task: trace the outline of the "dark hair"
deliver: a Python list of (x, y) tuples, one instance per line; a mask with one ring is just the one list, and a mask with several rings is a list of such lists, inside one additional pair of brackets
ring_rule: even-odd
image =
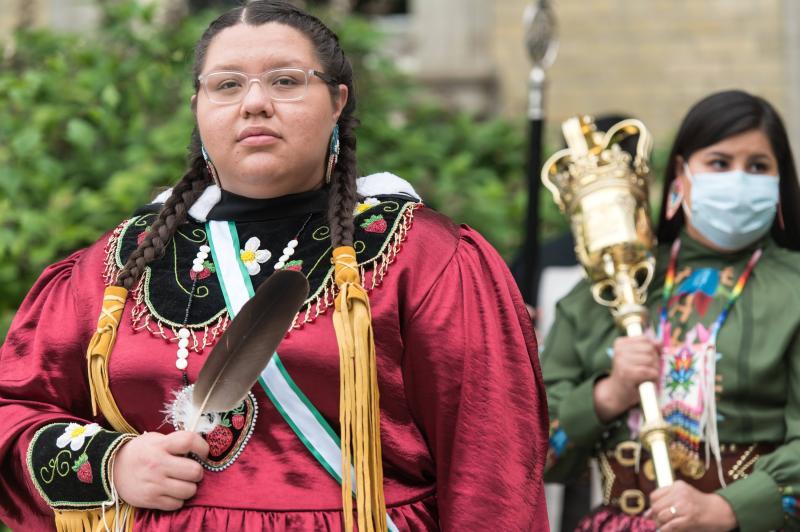
[(666, 168), (657, 235), (660, 243), (670, 243), (677, 237), (684, 222), (684, 214), (679, 210), (671, 221), (666, 219), (666, 208), (670, 186), (677, 174), (677, 156), (686, 161), (697, 151), (736, 135), (753, 130), (763, 131), (768, 139), (777, 161), (780, 180), (779, 186), (784, 228), (780, 227), (777, 217), (770, 232), (779, 246), (800, 251), (800, 187), (787, 133), (781, 118), (772, 105), (762, 98), (739, 90), (730, 90), (712, 94), (697, 102), (689, 111), (683, 120), (675, 139)]
[[(339, 44), (338, 37), (319, 20), (285, 1), (270, 0), (253, 2), (228, 11), (210, 24), (196, 45), (193, 71), (195, 91), (199, 90), (198, 77), (204, 65), (208, 48), (214, 37), (224, 29), (243, 23), (256, 26), (271, 22), (281, 23), (300, 31), (311, 41), (325, 73), (333, 79), (329, 86), (332, 97), (338, 96), (338, 83), (348, 86), (349, 97), (338, 120), (340, 140), (340, 152), (330, 180), (328, 221), (331, 229), (332, 246), (352, 245), (354, 229), (353, 211), (356, 201), (356, 139), (354, 131), (358, 124), (354, 114), (356, 103), (352, 67)], [(179, 226), (186, 221), (189, 208), (213, 181), (201, 152), (201, 142), (198, 127), (194, 127), (189, 148), (189, 168), (160, 210), (147, 235), (129, 258), (117, 277), (116, 285), (131, 289), (143, 273), (146, 265), (163, 254), (168, 243)]]

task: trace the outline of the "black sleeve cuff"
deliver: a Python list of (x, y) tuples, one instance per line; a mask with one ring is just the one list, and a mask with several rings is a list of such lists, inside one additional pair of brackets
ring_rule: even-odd
[(133, 435), (105, 430), (95, 423), (83, 425), (76, 423), (53, 423), (40, 428), (33, 437), (27, 452), (27, 464), (30, 475), (38, 492), (50, 507), (60, 510), (95, 509), (113, 502), (109, 477), (109, 462), (115, 451), (123, 443), (129, 440)]

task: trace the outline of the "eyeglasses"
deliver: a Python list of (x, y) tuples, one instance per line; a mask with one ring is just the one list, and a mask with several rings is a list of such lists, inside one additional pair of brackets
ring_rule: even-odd
[(297, 68), (281, 68), (268, 71), (253, 77), (245, 73), (233, 71), (218, 71), (197, 77), (209, 100), (218, 104), (232, 104), (241, 102), (244, 98), (253, 82), (258, 82), (273, 101), (286, 102), (302, 100), (306, 95), (310, 76), (315, 76), (321, 79), (327, 84), (332, 85), (336, 83), (335, 79), (321, 72), (311, 69), (305, 70)]

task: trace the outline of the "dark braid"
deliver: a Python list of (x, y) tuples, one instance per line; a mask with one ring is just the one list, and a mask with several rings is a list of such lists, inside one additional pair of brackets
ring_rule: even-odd
[(354, 124), (358, 121), (351, 116), (345, 120), (340, 118), (339, 122), (340, 134), (340, 152), (336, 167), (333, 172), (330, 185), (328, 217), (331, 231), (332, 246), (335, 248), (341, 245), (352, 245), (354, 232), (354, 218), (353, 214), (357, 199), (356, 184), (356, 137), (354, 131)]
[(117, 277), (116, 285), (131, 290), (144, 272), (146, 266), (154, 260), (163, 256), (167, 246), (179, 226), (187, 220), (188, 210), (211, 182), (202, 156), (198, 154), (192, 158), (191, 167), (173, 189), (169, 198), (165, 201), (149, 231), (139, 246), (132, 253)]

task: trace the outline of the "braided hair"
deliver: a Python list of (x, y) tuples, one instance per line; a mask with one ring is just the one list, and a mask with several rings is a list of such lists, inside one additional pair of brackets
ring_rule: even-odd
[[(244, 6), (232, 9), (211, 22), (196, 45), (193, 72), (195, 92), (200, 90), (198, 77), (202, 71), (209, 46), (214, 37), (224, 29), (240, 24), (259, 25), (275, 22), (290, 26), (305, 35), (312, 43), (324, 72), (334, 80), (328, 84), (332, 99), (338, 95), (338, 84), (347, 85), (349, 96), (339, 118), (340, 152), (330, 180), (328, 220), (333, 248), (353, 244), (354, 226), (353, 211), (357, 200), (356, 183), (357, 172), (355, 128), (359, 125), (354, 113), (356, 105), (352, 65), (342, 50), (337, 36), (317, 18), (282, 0), (256, 0)], [(188, 211), (213, 180), (201, 151), (202, 145), (198, 129), (195, 125), (189, 148), (189, 169), (175, 186), (169, 198), (165, 201), (145, 238), (128, 259), (117, 277), (116, 284), (129, 290), (138, 282), (148, 264), (164, 255), (167, 246), (180, 225), (186, 222)]]

